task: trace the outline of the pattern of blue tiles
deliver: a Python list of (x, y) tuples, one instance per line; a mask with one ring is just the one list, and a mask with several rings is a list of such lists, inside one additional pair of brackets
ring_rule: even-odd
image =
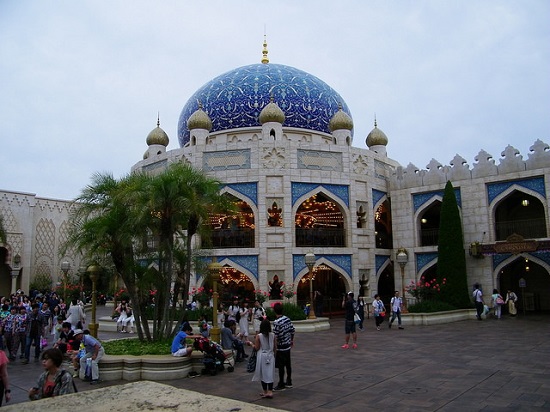
[[(215, 256), (217, 262), (221, 262), (225, 259), (242, 267), (251, 272), (254, 277), (258, 280), (259, 272), (258, 268), (259, 268), (258, 255), (244, 255), (240, 256), (236, 255), (229, 256)], [(206, 264), (212, 263), (212, 257), (206, 256), (202, 257), (202, 261)], [(198, 282), (201, 276), (197, 274), (196, 279)]]
[(372, 199), (373, 209), (374, 209), (381, 198), (385, 196), (387, 193), (374, 189), (372, 189), (372, 195), (373, 201)]
[(230, 188), (237, 192), (246, 196), (253, 201), (254, 205), (258, 205), (258, 187), (257, 182), (250, 182), (246, 183), (225, 184), (222, 189), (226, 187)]
[(421, 271), (421, 269), (431, 262), (435, 259), (436, 259), (438, 255), (435, 251), (431, 253), (419, 253), (415, 254), (416, 265), (416, 269), (417, 273)]
[(351, 118), (351, 113), (341, 96), (328, 85), (313, 75), (289, 66), (269, 63), (270, 64), (255, 64), (238, 68), (221, 75), (202, 86), (187, 102), (181, 112), (178, 124), (178, 139), (181, 147), (189, 142), (190, 136), (186, 121), (198, 108), (199, 101), (213, 122), (212, 132), (244, 127), (259, 126), (258, 118), (261, 111), (270, 101), (271, 95), (285, 114), (284, 126), (295, 127), (329, 133), (328, 125), (331, 118), (339, 109), (339, 104)]
[(383, 265), (390, 259), (390, 256), (386, 255), (375, 255), (375, 266), (376, 274), (378, 274)]
[(538, 193), (544, 197), (546, 197), (545, 190), (544, 177), (537, 177), (535, 178), (518, 180), (512, 181), (487, 184), (488, 201), (490, 205), (496, 197), (513, 185), (517, 185), (534, 191)]
[[(550, 265), (550, 252), (548, 251), (535, 251), (537, 252), (532, 252), (527, 255), (535, 257), (543, 261), (549, 265)], [(493, 270), (494, 270), (503, 262), (512, 256), (512, 254), (507, 253), (509, 254), (496, 254), (492, 256), (493, 263)]]
[[(351, 278), (352, 276), (352, 255), (328, 255), (322, 254), (320, 255), (316, 255), (316, 266), (319, 259), (323, 258), (337, 266), (341, 269)], [(304, 255), (302, 254), (293, 254), (293, 281), (295, 281), (299, 273), (307, 267), (305, 264)]]
[[(415, 213), (423, 204), (429, 201), (434, 197), (439, 196), (443, 199), (444, 191), (442, 190), (440, 191), (436, 191), (414, 194), (413, 195), (413, 204)], [(456, 188), (454, 190), (457, 203), (458, 207), (461, 207), (461, 196), (460, 189)]]
[(311, 183), (291, 182), (292, 200), (292, 204), (293, 206), (300, 197), (313, 190), (317, 188), (321, 188), (336, 196), (342, 200), (348, 208), (349, 206), (349, 186), (343, 185), (323, 184)]

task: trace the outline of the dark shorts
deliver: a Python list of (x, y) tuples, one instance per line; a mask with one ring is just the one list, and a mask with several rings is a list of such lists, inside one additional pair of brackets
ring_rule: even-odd
[(353, 320), (351, 321), (346, 320), (345, 323), (345, 333), (348, 334), (352, 333), (356, 333), (356, 325), (354, 321)]

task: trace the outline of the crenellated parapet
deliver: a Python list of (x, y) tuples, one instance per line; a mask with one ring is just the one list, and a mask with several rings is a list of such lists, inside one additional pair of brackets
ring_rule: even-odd
[(424, 170), (420, 169), (411, 163), (405, 167), (399, 166), (391, 177), (390, 182), (391, 189), (401, 189), (438, 184), (443, 184), (449, 180), (453, 182), (470, 179), (484, 178), (546, 168), (550, 168), (550, 146), (539, 139), (531, 146), (526, 161), (517, 149), (509, 145), (501, 152), (498, 164), (492, 155), (481, 149), (475, 158), (475, 162), (470, 169), (465, 159), (457, 154), (448, 165), (443, 165), (433, 158)]

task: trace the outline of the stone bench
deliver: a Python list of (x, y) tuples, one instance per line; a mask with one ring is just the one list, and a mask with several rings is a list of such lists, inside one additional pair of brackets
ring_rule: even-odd
[[(130, 381), (147, 380), (158, 381), (178, 379), (187, 377), (190, 372), (195, 372), (200, 374), (203, 368), (203, 360), (204, 354), (199, 351), (193, 351), (190, 357), (175, 357), (171, 355), (144, 355), (140, 356), (122, 355), (106, 355), (99, 361), (99, 368), (100, 378), (105, 381), (114, 381), (119, 380)], [(224, 350), (227, 357), (226, 363), (224, 365), (227, 369), (228, 363), (234, 365), (233, 353), (229, 350)]]

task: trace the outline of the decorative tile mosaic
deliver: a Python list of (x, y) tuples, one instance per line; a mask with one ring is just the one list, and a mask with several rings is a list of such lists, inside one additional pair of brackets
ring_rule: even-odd
[(343, 166), (342, 153), (335, 152), (317, 151), (297, 149), (297, 163), (298, 169), (321, 170), (343, 172)]
[(178, 139), (181, 147), (189, 142), (190, 136), (186, 121), (198, 109), (199, 101), (212, 121), (212, 132), (244, 127), (259, 126), (258, 118), (261, 111), (270, 101), (271, 96), (285, 114), (284, 126), (302, 128), (330, 134), (328, 126), (330, 119), (339, 109), (339, 105), (351, 118), (351, 113), (342, 97), (328, 85), (313, 75), (289, 66), (269, 63), (270, 64), (254, 64), (234, 69), (215, 78), (200, 88), (187, 102), (181, 112), (178, 124)]
[(243, 149), (241, 150), (234, 150), (211, 152), (205, 152), (203, 156), (203, 165), (202, 167), (204, 171), (221, 171), (226, 170), (251, 169), (251, 162), (250, 158), (251, 154), (250, 149)]
[(390, 259), (390, 256), (386, 255), (375, 255), (375, 266), (376, 274), (378, 274), (383, 265)]
[[(230, 256), (215, 256), (217, 262), (222, 262), (227, 259), (230, 263), (232, 262), (250, 271), (255, 278), (258, 279), (259, 271), (258, 255), (244, 255), (240, 256), (236, 255), (232, 255)], [(206, 265), (212, 262), (212, 256), (203, 256), (202, 260)], [(195, 278), (198, 282), (201, 276), (198, 273)]]
[[(503, 262), (512, 256), (514, 255), (508, 253), (506, 254), (498, 254), (492, 255), (493, 265), (493, 270), (494, 270)], [(530, 253), (528, 255), (535, 257), (543, 261), (549, 265), (550, 265), (550, 251), (538, 251)]]
[(431, 253), (417, 253), (415, 254), (416, 266), (416, 271), (417, 273), (428, 264), (437, 259), (438, 254), (435, 252)]
[(373, 201), (372, 199), (373, 209), (376, 207), (381, 198), (385, 196), (387, 193), (374, 189), (372, 189), (372, 195)]
[[(442, 190), (440, 191), (436, 191), (414, 194), (413, 195), (413, 203), (415, 212), (424, 204), (429, 201), (435, 196), (439, 196), (443, 199), (444, 191)], [(456, 188), (454, 190), (457, 203), (458, 206), (461, 207), (461, 196), (460, 189)]]
[(222, 187), (222, 189), (225, 187), (231, 188), (237, 192), (246, 196), (253, 201), (254, 205), (258, 205), (258, 187), (257, 182), (250, 182), (246, 183), (241, 183), (227, 184)]
[[(352, 276), (352, 255), (335, 255), (321, 254), (316, 256), (316, 262), (323, 258), (337, 266), (341, 269), (351, 278)], [(303, 254), (293, 254), (293, 279), (295, 282), (299, 273), (306, 268)]]
[(505, 191), (511, 186), (516, 185), (532, 190), (538, 193), (546, 198), (545, 189), (544, 176), (529, 179), (525, 179), (512, 181), (503, 182), (487, 184), (487, 190), (489, 205), (493, 202), (495, 198)]
[(305, 194), (317, 188), (321, 188), (336, 196), (342, 200), (349, 208), (349, 186), (343, 185), (321, 184), (314, 183), (310, 183), (292, 182), (292, 205), (294, 205), (299, 198)]

